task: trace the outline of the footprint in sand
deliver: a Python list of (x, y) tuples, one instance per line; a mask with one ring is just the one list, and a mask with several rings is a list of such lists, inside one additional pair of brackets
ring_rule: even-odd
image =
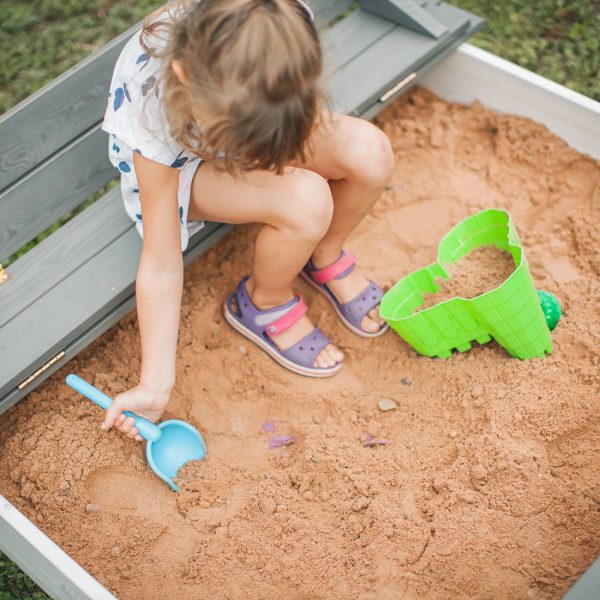
[(86, 488), (90, 502), (97, 505), (101, 510), (114, 514), (131, 515), (157, 521), (164, 521), (166, 516), (176, 518), (178, 514), (176, 500), (173, 493), (160, 481), (118, 468), (112, 467), (103, 467), (94, 471), (87, 477)]
[(227, 501), (219, 506), (205, 509), (198, 507), (191, 508), (184, 517), (178, 510), (175, 493), (170, 490), (159, 480), (134, 473), (115, 467), (104, 467), (91, 472), (86, 481), (86, 488), (89, 501), (97, 505), (101, 511), (116, 515), (127, 515), (153, 521), (155, 527), (163, 529), (163, 533), (157, 538), (151, 550), (153, 554), (164, 560), (169, 557), (177, 560), (193, 554), (200, 540), (198, 532), (194, 526), (199, 522), (211, 526), (218, 526), (224, 519), (231, 518), (247, 504), (251, 496), (251, 490), (246, 486), (233, 486), (225, 496)]
[(388, 558), (384, 558), (374, 564), (375, 569), (376, 581), (372, 590), (360, 596), (360, 600), (418, 600), (418, 597), (411, 586), (406, 582), (398, 578), (396, 565), (392, 559)]
[(242, 485), (232, 488), (227, 496), (226, 502), (218, 506), (205, 508), (199, 507), (194, 507), (187, 511), (187, 518), (195, 522), (201, 522), (213, 526), (217, 526), (223, 521), (232, 518), (246, 506), (250, 500), (254, 489), (250, 486), (245, 486)]
[(100, 510), (116, 515), (127, 515), (147, 519), (155, 522), (155, 527), (164, 529), (163, 533), (157, 538), (151, 550), (156, 555), (164, 559), (169, 557), (175, 559), (190, 555), (195, 551), (198, 541), (197, 532), (183, 520), (177, 509), (175, 494), (166, 487), (161, 481), (114, 467), (104, 467), (91, 472), (86, 481), (86, 488), (90, 501), (98, 506)]
[(129, 515), (154, 521), (162, 525), (169, 524), (174, 521), (184, 526), (186, 520), (199, 521), (214, 525), (225, 518), (231, 518), (247, 504), (253, 491), (246, 485), (234, 486), (221, 495), (227, 499), (222, 505), (210, 508), (194, 507), (187, 512), (187, 517), (183, 517), (178, 510), (175, 493), (169, 490), (166, 485), (157, 479), (133, 473), (117, 467), (102, 467), (92, 472), (86, 479), (86, 490), (90, 502), (97, 505), (101, 511), (117, 515)]
[[(536, 194), (538, 202), (518, 217), (523, 230), (549, 232), (558, 224), (566, 224), (568, 215), (582, 205), (597, 200), (597, 167), (589, 158), (579, 156), (553, 172), (553, 188), (550, 194), (543, 188), (535, 188), (530, 193)], [(540, 210), (540, 201), (543, 201), (543, 210)]]
[(567, 431), (547, 444), (547, 448), (548, 458), (551, 466), (558, 469), (563, 469), (578, 472), (589, 467), (592, 471), (597, 469), (598, 459), (600, 455), (597, 442), (598, 430), (593, 427), (586, 426)]

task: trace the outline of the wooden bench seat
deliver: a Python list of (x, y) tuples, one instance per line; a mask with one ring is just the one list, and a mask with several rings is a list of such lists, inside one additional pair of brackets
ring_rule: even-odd
[[(124, 211), (117, 186), (8, 267), (11, 279), (0, 286), (0, 413), (6, 410), (135, 307), (135, 276), (142, 242)], [(118, 54), (137, 27), (131, 29), (0, 118), (0, 262), (118, 176), (107, 157), (107, 136), (100, 128), (112, 70)], [(435, 2), (417, 3), (444, 24), (449, 32), (437, 40), (359, 9), (343, 17), (352, 3), (347, 0), (315, 0), (311, 3), (323, 32), (327, 83), (336, 108), (348, 114), (372, 117), (402, 91), (417, 81), (423, 73), (483, 25), (481, 20), (459, 9)], [(184, 257), (186, 264), (217, 242), (232, 228), (213, 222), (192, 236)]]

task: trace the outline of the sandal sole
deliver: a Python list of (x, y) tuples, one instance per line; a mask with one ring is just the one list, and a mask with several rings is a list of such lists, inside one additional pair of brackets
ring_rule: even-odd
[(373, 333), (369, 333), (355, 327), (346, 319), (339, 309), (337, 303), (331, 296), (302, 271), (299, 276), (314, 289), (327, 299), (334, 309), (343, 325), (357, 336), (365, 338), (374, 338), (379, 337), (388, 331), (389, 327), (387, 323), (377, 332)]
[(230, 326), (243, 336), (251, 341), (262, 350), (279, 365), (298, 375), (315, 378), (326, 378), (335, 375), (342, 367), (344, 363), (339, 363), (335, 366), (327, 369), (303, 367), (292, 362), (279, 354), (268, 344), (258, 336), (243, 326), (238, 320), (234, 314), (229, 311), (226, 302), (224, 305), (224, 316)]

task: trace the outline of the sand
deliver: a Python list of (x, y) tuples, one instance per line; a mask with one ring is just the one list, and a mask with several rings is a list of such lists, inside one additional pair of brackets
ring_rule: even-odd
[(413, 312), (418, 312), (442, 302), (452, 299), (458, 296), (462, 298), (471, 299), (501, 286), (515, 269), (515, 264), (511, 254), (494, 246), (487, 245), (475, 248), (464, 257), (455, 263), (446, 265), (446, 270), (450, 279), (438, 278), (435, 283), (440, 287), (435, 293), (424, 295), (424, 303)]
[[(325, 300), (299, 281), (298, 288), (308, 299), (310, 316), (348, 353), (345, 369), (330, 381), (314, 381), (289, 374), (229, 328), (220, 316), (223, 299), (250, 265), (254, 227), (242, 227), (186, 270), (176, 389), (166, 416), (187, 419), (201, 429), (210, 450), (206, 461), (188, 466), (180, 478), (182, 491), (175, 495), (146, 469), (141, 446), (115, 432), (100, 432), (101, 411), (64, 385), (64, 375), (73, 370), (111, 395), (135, 384), (140, 362), (139, 337), (134, 315), (127, 317), (42, 386), (0, 418), (0, 491), (121, 599), (325, 599), (396, 600), (560, 598), (600, 552), (600, 321), (600, 256), (596, 245), (600, 219), (600, 164), (576, 152), (542, 126), (524, 118), (499, 115), (476, 104), (468, 108), (444, 102), (418, 88), (383, 113), (378, 122), (393, 140), (397, 161), (395, 176), (382, 198), (348, 243), (363, 269), (385, 286), (435, 259), (438, 241), (458, 220), (488, 206), (510, 209), (537, 285), (559, 296), (565, 315), (553, 333), (554, 353), (543, 360), (517, 361), (493, 343), (442, 360), (419, 357), (393, 331), (374, 341), (356, 338), (339, 324)], [(272, 435), (291, 435), (295, 442), (273, 450), (268, 447)], [(381, 398), (395, 399), (399, 408), (383, 413), (376, 407)]]

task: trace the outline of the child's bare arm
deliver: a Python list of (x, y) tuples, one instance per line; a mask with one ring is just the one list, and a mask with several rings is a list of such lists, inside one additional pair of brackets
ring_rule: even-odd
[(136, 282), (137, 308), (142, 344), (142, 369), (138, 386), (116, 397), (113, 404), (106, 414), (103, 428), (109, 428), (114, 424), (132, 438), (138, 434), (130, 421), (121, 414), (123, 410), (130, 410), (153, 420), (158, 419), (166, 407), (175, 379), (175, 365), (183, 279), (183, 264), (181, 250), (179, 217), (177, 200), (179, 171), (162, 165), (134, 153), (134, 165), (139, 186), (144, 230), (144, 242)]

